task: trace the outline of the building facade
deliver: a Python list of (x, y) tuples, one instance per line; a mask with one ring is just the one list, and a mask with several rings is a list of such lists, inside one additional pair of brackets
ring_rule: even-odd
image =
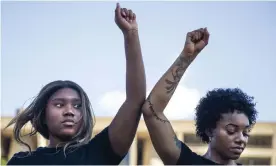
[[(259, 122), (261, 123), (257, 123), (251, 133), (247, 147), (239, 160), (242, 164), (249, 165), (276, 165), (276, 123), (263, 123)], [(126, 165), (163, 165), (162, 161), (161, 161), (153, 147), (145, 123), (141, 119), (136, 136), (130, 149), (128, 154), (122, 162), (121, 164)], [(207, 151), (207, 145), (202, 143), (195, 135), (195, 130), (194, 121), (184, 120), (180, 120), (178, 121), (172, 121), (171, 123), (179, 139), (185, 142), (191, 149), (193, 151), (201, 155)], [(17, 143), (13, 138), (13, 126), (10, 127), (4, 130), (4, 128), (8, 123), (11, 119), (11, 117), (1, 117), (1, 155), (2, 159), (8, 160), (12, 157), (14, 153), (24, 150), (27, 150), (27, 148)], [(33, 150), (40, 146), (47, 146), (48, 141), (43, 138), (39, 133), (31, 137), (27, 137), (23, 138), (31, 147), (32, 151)], [(96, 123), (92, 137), (98, 133), (111, 123), (112, 118), (96, 118)], [(29, 124), (25, 127), (24, 131), (29, 132), (31, 129), (31, 125)]]

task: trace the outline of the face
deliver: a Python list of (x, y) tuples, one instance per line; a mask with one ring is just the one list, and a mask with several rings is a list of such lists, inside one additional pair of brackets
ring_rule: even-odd
[(81, 100), (79, 95), (78, 92), (72, 89), (68, 88), (64, 88), (57, 91), (57, 92), (52, 95), (48, 101), (46, 111), (46, 123), (48, 127), (50, 138), (53, 137), (58, 139), (61, 141), (69, 141), (77, 132), (80, 128), (82, 124), (82, 123)]
[(249, 121), (246, 115), (241, 113), (240, 113), (236, 112), (232, 113), (223, 114), (222, 119), (217, 123), (217, 127), (213, 132), (212, 140), (211, 140), (210, 144), (212, 149), (214, 149), (217, 153), (218, 154), (226, 160), (237, 160), (240, 156), (247, 144), (250, 130)]

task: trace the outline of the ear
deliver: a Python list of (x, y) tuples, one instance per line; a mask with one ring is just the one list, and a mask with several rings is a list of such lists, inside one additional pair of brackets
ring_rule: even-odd
[(213, 137), (213, 132), (215, 132), (211, 129), (207, 129), (206, 128), (205, 133), (209, 138)]

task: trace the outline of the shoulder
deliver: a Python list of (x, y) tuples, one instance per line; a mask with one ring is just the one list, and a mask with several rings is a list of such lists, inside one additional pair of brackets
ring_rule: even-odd
[(185, 143), (181, 142), (181, 153), (179, 158), (177, 162), (177, 165), (216, 165), (216, 163), (212, 162), (212, 161), (205, 158), (192, 151)]
[(16, 158), (21, 158), (30, 157), (31, 156), (33, 152), (26, 151), (23, 151), (16, 153), (12, 156)]
[(28, 163), (28, 161), (32, 155), (32, 152), (27, 152), (29, 151), (23, 152), (23, 151), (21, 152), (15, 153), (9, 161), (8, 161), (7, 165), (24, 165)]
[[(107, 144), (105, 143), (109, 144), (109, 138), (108, 131), (108, 127), (107, 127), (104, 129), (99, 133), (92, 138), (89, 143), (91, 145), (99, 146), (99, 145), (101, 146)], [(104, 144), (101, 144), (102, 143)]]
[[(103, 130), (93, 138), (90, 141), (85, 147), (87, 154), (89, 154), (89, 157), (87, 157), (87, 163), (92, 163), (98, 165), (118, 165), (123, 160), (124, 156), (117, 155), (114, 151), (111, 145), (110, 139), (109, 138), (108, 127), (107, 127)], [(93, 158), (93, 162), (92, 160)]]
[(181, 152), (179, 158), (177, 162), (177, 165), (183, 165), (192, 164), (192, 161), (194, 157), (194, 153), (192, 152), (188, 146), (181, 141), (180, 140), (181, 144)]

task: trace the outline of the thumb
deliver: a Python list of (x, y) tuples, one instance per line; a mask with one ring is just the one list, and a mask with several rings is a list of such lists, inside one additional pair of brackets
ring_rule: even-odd
[(209, 33), (206, 27), (204, 30), (204, 35), (203, 40), (207, 46), (208, 43), (210, 34)]
[(194, 32), (188, 32), (186, 36), (186, 43), (191, 43), (192, 41), (192, 39)]
[(118, 18), (119, 17), (121, 16), (121, 8), (119, 2), (118, 4), (117, 2), (115, 11)]

